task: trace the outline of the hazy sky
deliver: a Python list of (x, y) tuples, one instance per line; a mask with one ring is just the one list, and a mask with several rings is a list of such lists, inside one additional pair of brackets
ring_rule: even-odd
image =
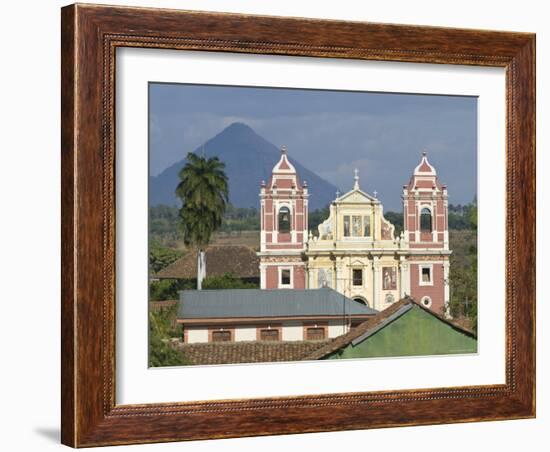
[(436, 168), (441, 181), (448, 185), (450, 202), (454, 204), (470, 202), (476, 194), (477, 152), (477, 98), (471, 97), (377, 93), (339, 91), (260, 88), (173, 84), (150, 84), (150, 114), (151, 174), (155, 175), (177, 161), (234, 122), (243, 122), (276, 146), (286, 145), (289, 154), (308, 168), (340, 188), (342, 192), (349, 190), (353, 182), (353, 169), (358, 167), (362, 188), (371, 193), (376, 190), (386, 210), (401, 210), (400, 194), (403, 184), (407, 183), (414, 168), (418, 164), (422, 150), (426, 150), (430, 161)]

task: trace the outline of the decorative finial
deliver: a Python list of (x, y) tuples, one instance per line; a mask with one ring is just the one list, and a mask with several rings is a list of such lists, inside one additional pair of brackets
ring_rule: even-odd
[(336, 193), (336, 198), (339, 198), (340, 194), (339, 190), (337, 188)]
[(427, 152), (425, 149), (422, 153), (422, 156), (425, 157), (427, 156)]
[(281, 148), (281, 152), (282, 154), (286, 154), (286, 152), (287, 150), (285, 145), (282, 145)]
[(266, 185), (266, 184), (265, 180), (262, 180), (261, 183), (261, 187), (265, 187)]
[(358, 170), (356, 167), (354, 170), (354, 189), (359, 189), (359, 179)]
[(374, 190), (373, 194), (376, 199), (377, 197), (378, 192), (375, 190)]

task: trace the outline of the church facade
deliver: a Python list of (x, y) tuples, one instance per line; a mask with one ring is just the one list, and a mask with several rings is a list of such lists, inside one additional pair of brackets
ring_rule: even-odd
[(383, 310), (404, 297), (411, 296), (425, 307), (444, 315), (449, 299), (449, 266), (448, 201), (447, 187), (440, 182), (435, 169), (429, 162), (425, 152), (402, 192), (403, 218), (403, 232), (396, 237), (394, 225), (384, 218), (383, 206), (376, 196), (361, 189), (359, 177), (356, 169), (352, 189), (343, 195), (337, 193), (329, 208), (329, 216), (319, 225), (315, 234), (308, 230), (308, 189), (306, 181), (301, 181), (284, 148), (279, 161), (274, 167), (269, 181), (261, 183), (260, 198), (261, 228), (260, 259), (260, 280), (262, 289), (314, 289), (329, 287), (345, 296), (379, 311)]

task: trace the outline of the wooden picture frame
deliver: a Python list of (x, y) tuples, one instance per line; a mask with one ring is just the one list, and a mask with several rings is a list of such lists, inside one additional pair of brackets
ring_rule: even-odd
[[(359, 429), (396, 426), (526, 418), (535, 417), (535, 38), (533, 34), (305, 19), (87, 5), (76, 4), (62, 9), (62, 442), (75, 447)], [(501, 385), (266, 398), (119, 406), (115, 404), (115, 122), (115, 50), (119, 47), (136, 47), (411, 62), (503, 67), (506, 71), (506, 383)]]

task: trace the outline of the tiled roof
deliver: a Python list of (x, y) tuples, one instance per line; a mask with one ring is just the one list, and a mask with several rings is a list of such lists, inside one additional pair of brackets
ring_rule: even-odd
[[(210, 246), (206, 251), (206, 271), (207, 276), (222, 276), (227, 273), (231, 273), (238, 278), (259, 278), (259, 259), (255, 251), (246, 246), (238, 245), (218, 245)], [(192, 279), (197, 277), (197, 250), (193, 250), (154, 275), (155, 278)]]
[(331, 342), (325, 346), (314, 351), (303, 359), (308, 360), (315, 360), (323, 358), (350, 344), (355, 344), (365, 339), (410, 310), (413, 306), (417, 306), (443, 322), (464, 333), (475, 338), (475, 333), (449, 320), (425, 307), (410, 297), (406, 297), (393, 304), (385, 310), (380, 312), (375, 316), (365, 321), (345, 334), (337, 337)]
[(180, 344), (178, 347), (192, 364), (197, 365), (250, 363), (299, 361), (317, 349), (326, 345), (332, 341), (332, 339), (320, 341), (292, 341), (270, 342), (266, 341), (206, 343), (190, 344)]
[(271, 290), (253, 289), (203, 290), (188, 290), (180, 292), (180, 302), (178, 306), (178, 319), (226, 318), (287, 317), (306, 316), (327, 316), (374, 315), (378, 312), (339, 293), (329, 288), (303, 290), (293, 289), (275, 289)]

